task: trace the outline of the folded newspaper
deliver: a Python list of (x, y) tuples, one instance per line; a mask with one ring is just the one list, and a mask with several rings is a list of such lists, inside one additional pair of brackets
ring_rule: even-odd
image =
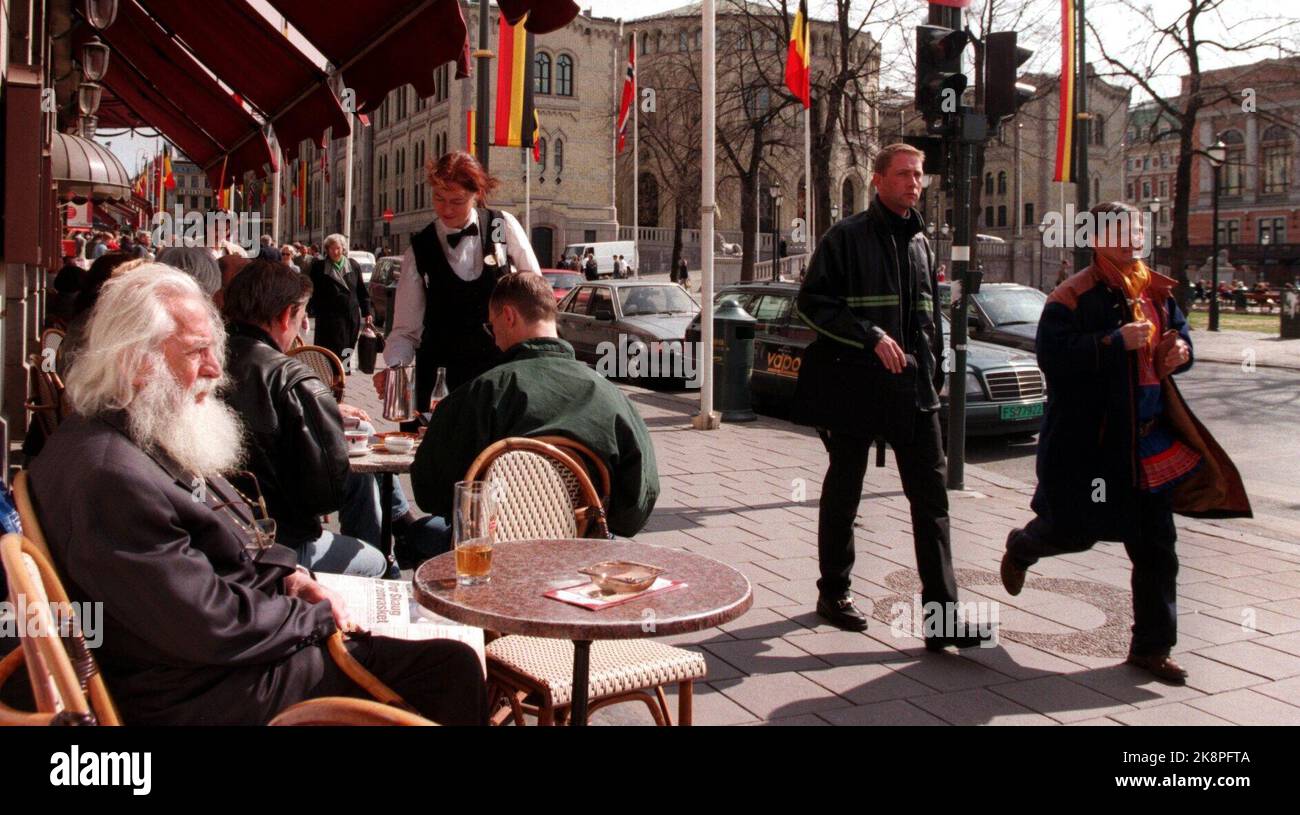
[(472, 647), (485, 666), (484, 637), (482, 629), (461, 624), (435, 614), (421, 606), (413, 597), (410, 582), (333, 574), (318, 574), (316, 578), (319, 583), (340, 595), (352, 616), (362, 628), (376, 635), (410, 640), (431, 639), (448, 639), (463, 642)]

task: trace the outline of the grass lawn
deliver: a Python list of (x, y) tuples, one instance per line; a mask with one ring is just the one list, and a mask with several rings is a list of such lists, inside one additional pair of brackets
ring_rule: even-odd
[[(1238, 313), (1230, 309), (1220, 309), (1220, 328), (1224, 330), (1233, 330), (1250, 331), (1277, 335), (1280, 331), (1280, 318), (1278, 313), (1265, 314), (1251, 313)], [(1207, 310), (1194, 310), (1190, 315), (1189, 320), (1191, 327), (1198, 330), (1207, 330), (1209, 314)]]

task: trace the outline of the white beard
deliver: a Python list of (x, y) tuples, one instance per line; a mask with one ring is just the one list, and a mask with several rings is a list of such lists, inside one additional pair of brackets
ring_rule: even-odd
[[(185, 472), (204, 479), (229, 473), (242, 461), (244, 453), (243, 433), (237, 413), (214, 395), (221, 381), (198, 379), (189, 390), (182, 389), (165, 364), (159, 364), (127, 408), (129, 432), (134, 441), (145, 449), (160, 449), (176, 462)], [(195, 400), (199, 393), (208, 393), (201, 403)]]

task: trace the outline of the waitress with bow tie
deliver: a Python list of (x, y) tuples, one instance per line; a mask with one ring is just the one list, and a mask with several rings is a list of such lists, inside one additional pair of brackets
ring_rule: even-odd
[[(497, 364), (500, 352), (483, 326), (488, 320), (488, 301), (498, 278), (513, 271), (539, 271), (539, 264), (523, 228), (512, 214), (487, 208), (487, 197), (499, 184), (472, 155), (460, 151), (447, 154), (427, 167), (436, 219), (413, 238), (403, 257), (393, 310), (393, 325), (383, 354), (388, 367), (416, 363), (416, 408), (426, 410), (435, 385), (437, 368), (446, 368), (447, 387), (451, 391)], [(387, 371), (378, 371), (373, 380), (382, 399)]]

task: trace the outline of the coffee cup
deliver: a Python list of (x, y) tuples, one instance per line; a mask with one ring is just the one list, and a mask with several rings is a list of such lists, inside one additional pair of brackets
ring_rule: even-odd
[(367, 451), (369, 444), (369, 433), (359, 430), (346, 430), (345, 435), (349, 453), (356, 455)]

